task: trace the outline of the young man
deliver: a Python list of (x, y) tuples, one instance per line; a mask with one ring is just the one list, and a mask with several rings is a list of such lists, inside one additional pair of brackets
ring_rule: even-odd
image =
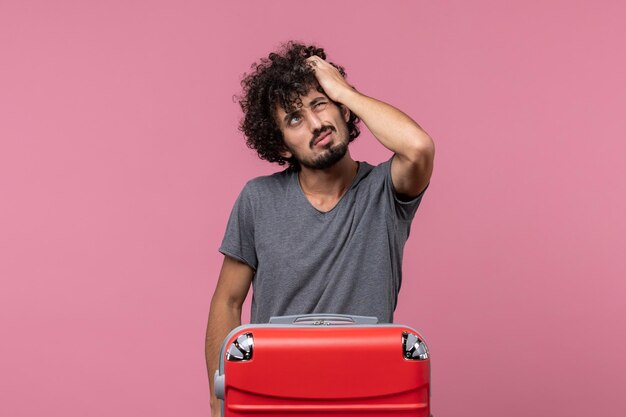
[[(288, 166), (285, 171), (248, 181), (235, 203), (220, 250), (225, 256), (216, 289), (212, 299), (206, 338), (206, 357), (211, 385), (212, 416), (220, 416), (219, 403), (213, 395), (213, 375), (217, 367), (220, 344), (231, 329), (241, 324), (241, 306), (252, 283), (253, 289), (251, 323), (265, 323), (272, 316), (311, 313), (336, 313), (375, 316), (382, 322), (392, 322), (401, 280), (402, 254), (412, 220), (431, 177), (435, 146), (428, 134), (413, 120), (396, 108), (358, 92), (346, 82), (343, 68), (328, 62), (323, 49), (290, 42), (278, 53), (273, 53), (253, 66), (254, 72), (245, 76), (242, 84), (244, 90), (240, 102), (244, 115), (240, 128), (246, 134), (248, 146), (257, 150), (262, 159)], [(391, 159), (375, 167), (352, 159), (348, 144), (360, 134), (357, 124), (361, 119), (379, 142), (394, 154)]]

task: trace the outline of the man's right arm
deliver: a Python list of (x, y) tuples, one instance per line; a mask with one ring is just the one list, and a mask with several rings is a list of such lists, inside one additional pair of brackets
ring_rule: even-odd
[(211, 417), (221, 417), (220, 403), (214, 393), (214, 383), (213, 378), (219, 364), (219, 352), (223, 341), (230, 331), (241, 324), (241, 310), (255, 272), (249, 265), (225, 255), (218, 281), (211, 303), (206, 334), (205, 349), (206, 361), (210, 386)]

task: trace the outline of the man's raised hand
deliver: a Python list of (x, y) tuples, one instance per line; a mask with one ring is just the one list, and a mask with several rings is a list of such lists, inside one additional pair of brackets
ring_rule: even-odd
[(328, 97), (332, 100), (343, 104), (342, 97), (347, 93), (355, 92), (354, 90), (346, 81), (339, 71), (332, 65), (323, 59), (317, 56), (312, 56), (306, 59), (306, 60), (314, 71), (314, 73), (320, 85)]

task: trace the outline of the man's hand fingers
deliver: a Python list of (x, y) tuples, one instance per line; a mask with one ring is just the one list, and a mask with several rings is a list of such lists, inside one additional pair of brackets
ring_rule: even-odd
[(334, 101), (340, 101), (341, 92), (351, 88), (347, 83), (337, 68), (320, 57), (316, 56), (313, 56), (306, 58), (306, 62), (310, 65), (314, 72), (314, 74), (320, 85), (330, 99)]
[(316, 56), (312, 56), (308, 58), (307, 57), (306, 62), (315, 70), (319, 65), (320, 67), (320, 63), (317, 61), (321, 61), (321, 58), (320, 58)]

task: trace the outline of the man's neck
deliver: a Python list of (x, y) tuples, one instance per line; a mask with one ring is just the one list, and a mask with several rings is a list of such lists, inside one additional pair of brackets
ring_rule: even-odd
[(315, 170), (302, 166), (299, 176), (299, 180), (303, 191), (307, 196), (318, 196), (322, 198), (339, 199), (345, 192), (353, 181), (357, 173), (358, 163), (351, 158), (348, 151), (343, 158), (330, 168), (322, 170)]

